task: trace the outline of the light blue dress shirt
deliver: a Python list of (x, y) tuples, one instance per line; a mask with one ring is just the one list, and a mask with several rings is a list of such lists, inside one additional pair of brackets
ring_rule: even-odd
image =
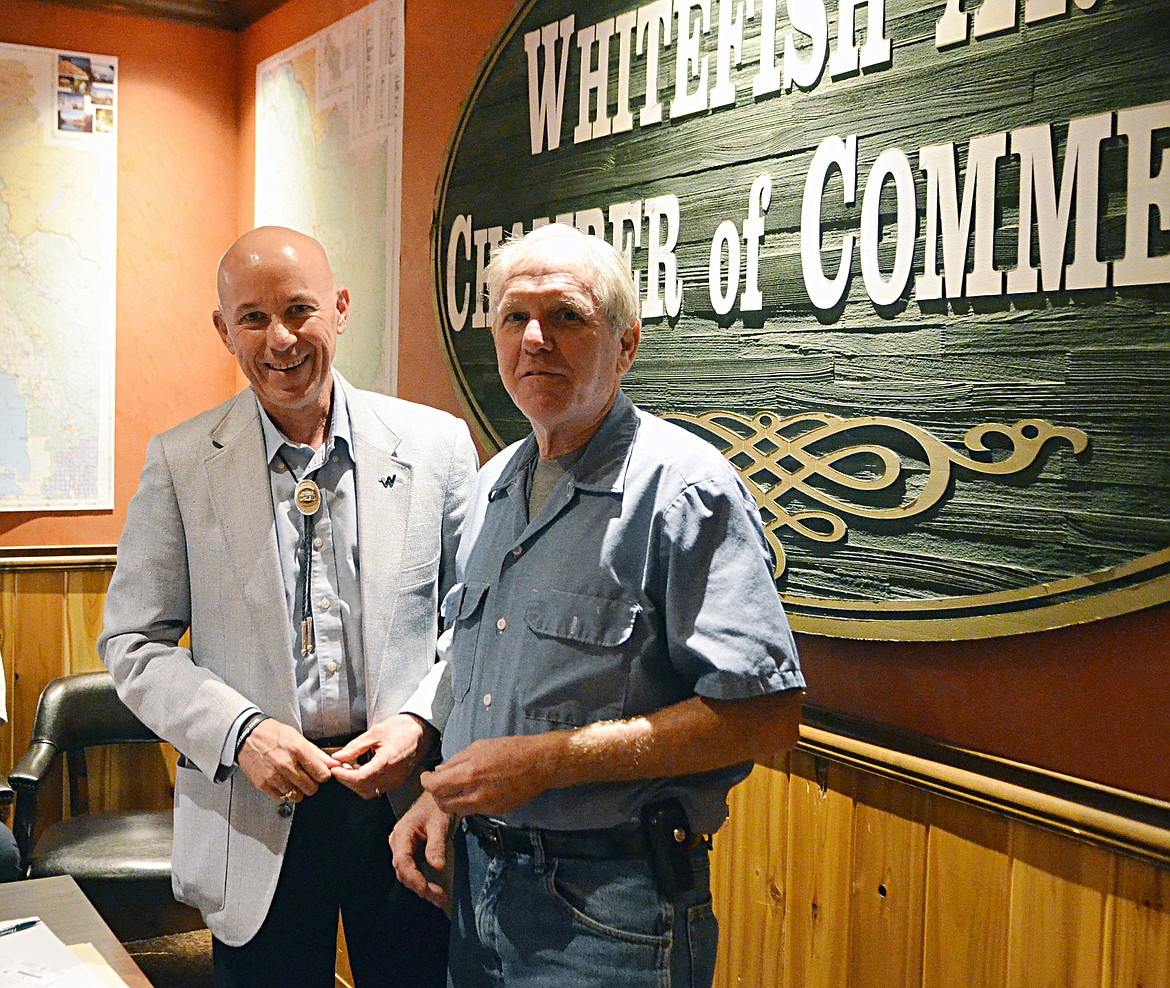
[[(266, 446), (280, 562), (290, 622), (290, 645), (303, 733), (309, 739), (344, 736), (366, 729), (365, 666), (361, 629), (360, 578), (353, 448), (348, 407), (343, 390), (335, 385), (329, 436), (318, 450), (287, 440), (261, 407), (260, 412)], [(313, 517), (313, 540), (311, 556), (311, 606), (316, 650), (302, 656), (300, 603), (303, 596), (305, 576), (300, 547), (304, 517), (293, 502), (296, 484), (308, 475), (321, 491), (321, 507)]]
[[(361, 627), (360, 566), (358, 553), (355, 466), (349, 412), (344, 390), (335, 384), (329, 435), (319, 450), (287, 440), (257, 400), (264, 438), (282, 578), (289, 615), (290, 657), (294, 669), (302, 732), (309, 740), (347, 736), (366, 729), (365, 665)], [(311, 579), (315, 651), (302, 657), (300, 604), (304, 587), (300, 546), (304, 520), (293, 499), (297, 482), (310, 474), (321, 492), (321, 508), (315, 513)], [(259, 708), (249, 707), (237, 717), (227, 735), (220, 761), (224, 771), (231, 768), (240, 727)]]

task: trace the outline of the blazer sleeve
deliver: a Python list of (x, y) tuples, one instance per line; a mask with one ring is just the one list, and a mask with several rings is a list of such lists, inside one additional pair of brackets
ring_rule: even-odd
[(106, 598), (103, 629), (98, 641), (98, 653), (112, 676), (120, 697), (141, 721), (194, 762), (206, 775), (214, 777), (228, 732), (237, 715), (251, 704), (209, 670), (194, 664), (190, 650), (178, 644), (191, 625), (191, 595), (186, 534), (174, 476), (161, 435), (150, 441), (138, 491), (129, 505), (126, 524), (118, 548), (117, 563)]
[[(448, 459), (443, 507), (442, 540), (438, 578), (438, 600), (442, 602), (455, 580), (455, 559), (466, 513), (469, 497), (478, 467), (478, 456), (465, 421), (455, 420), (455, 432)], [(418, 715), (442, 731), (453, 706), (453, 696), (448, 665), (441, 638), (436, 661), (401, 711)]]

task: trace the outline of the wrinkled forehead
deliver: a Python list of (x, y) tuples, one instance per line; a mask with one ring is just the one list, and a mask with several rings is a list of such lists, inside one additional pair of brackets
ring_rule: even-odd
[(512, 271), (501, 287), (500, 303), (505, 305), (512, 301), (539, 296), (546, 299), (571, 301), (591, 307), (597, 303), (589, 279), (580, 272), (545, 266), (529, 269), (518, 268)]
[(538, 292), (548, 294), (560, 293), (597, 303), (594, 272), (587, 255), (578, 244), (570, 240), (550, 240), (533, 246), (534, 249), (520, 252), (506, 270), (500, 286), (500, 301), (521, 293)]

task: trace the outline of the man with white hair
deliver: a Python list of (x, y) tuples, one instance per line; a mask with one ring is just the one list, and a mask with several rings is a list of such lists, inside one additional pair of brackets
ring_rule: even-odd
[(768, 759), (796, 743), (803, 681), (790, 629), (779, 603), (757, 507), (724, 456), (700, 439), (635, 407), (620, 389), (641, 338), (635, 290), (623, 257), (604, 241), (554, 223), (495, 250), (488, 269), (493, 335), (501, 380), (534, 432), (492, 459), (477, 477), (457, 558), (456, 584), (446, 596), (442, 616), (452, 628), (451, 661), (454, 707), (444, 730), (443, 764), (421, 777), (425, 793), (396, 827), (390, 843), (401, 882), (440, 905), (449, 896), (425, 869), (445, 865), (447, 832), (456, 822), (450, 982), (455, 988), (710, 985), (718, 935), (709, 890), (709, 837), (725, 820), (727, 791), (747, 775), (752, 759)]

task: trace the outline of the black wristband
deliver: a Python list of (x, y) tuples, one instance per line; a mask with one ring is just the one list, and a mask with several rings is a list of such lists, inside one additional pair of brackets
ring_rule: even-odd
[(246, 719), (240, 729), (236, 742), (233, 760), (238, 760), (239, 755), (246, 741), (250, 735), (260, 723), (269, 718), (263, 712), (256, 711)]

